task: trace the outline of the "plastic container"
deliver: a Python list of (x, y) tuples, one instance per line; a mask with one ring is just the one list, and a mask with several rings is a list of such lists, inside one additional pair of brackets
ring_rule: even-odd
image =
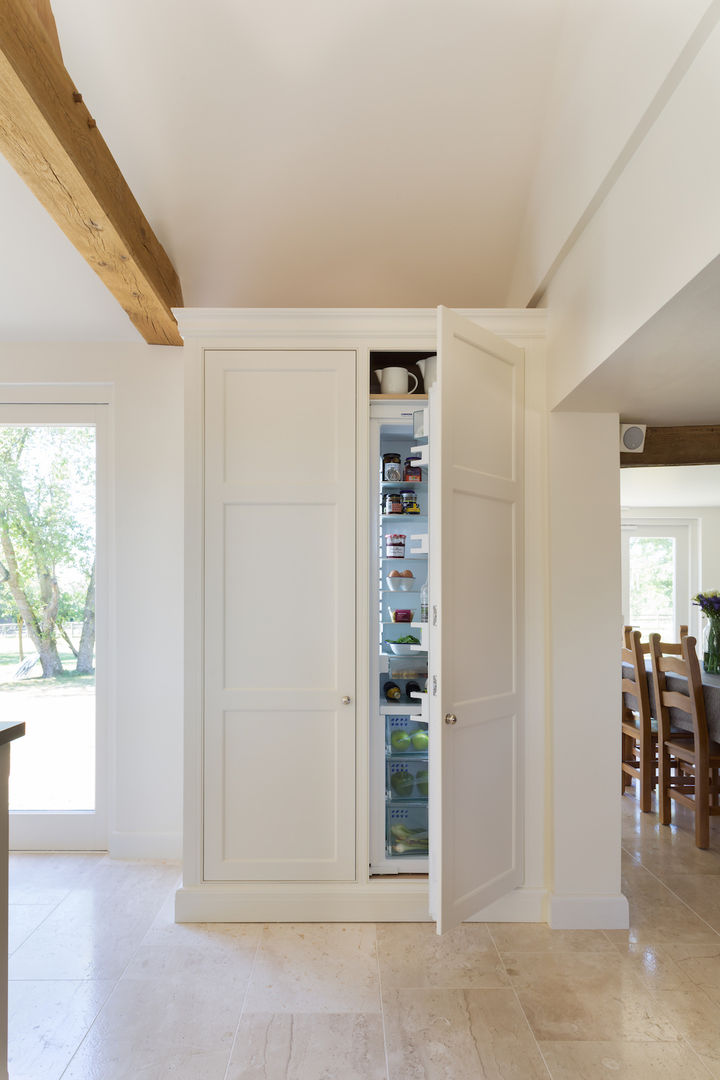
[(388, 856), (416, 857), (428, 855), (428, 810), (427, 803), (409, 803), (405, 805), (389, 802), (386, 805), (386, 849)]
[(410, 609), (393, 609), (388, 606), (388, 611), (390, 619), (393, 623), (412, 623), (414, 612)]
[(427, 758), (409, 756), (405, 758), (397, 757), (388, 758), (386, 762), (386, 790), (387, 798), (392, 801), (417, 800), (428, 799), (428, 765)]
[(386, 715), (386, 754), (393, 756), (400, 755), (404, 757), (408, 756), (428, 758), (428, 725), (420, 720), (419, 716), (407, 715)]

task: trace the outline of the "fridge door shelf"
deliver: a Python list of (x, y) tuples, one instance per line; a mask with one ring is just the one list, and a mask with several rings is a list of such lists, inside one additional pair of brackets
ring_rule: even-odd
[(410, 548), (409, 557), (412, 557), (416, 555), (427, 555), (429, 550), (428, 545), (428, 536), (427, 532), (422, 534), (415, 534), (410, 536), (409, 543), (418, 545)]
[(387, 799), (392, 802), (423, 801), (427, 799), (428, 791), (428, 768), (427, 757), (414, 756), (397, 756), (386, 759), (386, 787)]
[(409, 624), (414, 632), (414, 636), (420, 636), (420, 644), (411, 646), (414, 651), (428, 651), (428, 630), (429, 624), (426, 622), (423, 623), (413, 622)]
[(428, 803), (409, 802), (402, 806), (390, 803), (386, 804), (386, 833), (387, 855), (393, 857), (419, 856), (428, 854)]
[(429, 466), (429, 445), (427, 441), (423, 441), (423, 445), (417, 445), (411, 446), (410, 450), (411, 454), (420, 456), (415, 459), (414, 464), (426, 468)]

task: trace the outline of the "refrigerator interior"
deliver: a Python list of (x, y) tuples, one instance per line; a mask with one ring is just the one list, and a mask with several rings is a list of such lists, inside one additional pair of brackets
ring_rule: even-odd
[[(373, 874), (428, 873), (428, 733), (426, 688), (428, 667), (427, 638), (427, 593), (422, 590), (427, 581), (428, 483), (427, 465), (406, 461), (426, 439), (413, 437), (413, 420), (371, 420), (372, 574), (371, 630), (370, 797), (370, 869)], [(421, 469), (421, 479), (406, 479), (408, 466)], [(415, 642), (398, 641), (410, 635)], [(393, 454), (399, 458), (398, 463), (387, 459)]]

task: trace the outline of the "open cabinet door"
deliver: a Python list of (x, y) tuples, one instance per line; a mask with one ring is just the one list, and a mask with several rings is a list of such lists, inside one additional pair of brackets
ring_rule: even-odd
[(522, 882), (522, 844), (519, 785), (522, 655), (521, 650), (522, 580), (523, 351), (447, 309), (439, 308), (438, 379), (431, 391), (430, 410), (430, 700), (430, 862), (431, 910), (440, 934), (470, 917)]

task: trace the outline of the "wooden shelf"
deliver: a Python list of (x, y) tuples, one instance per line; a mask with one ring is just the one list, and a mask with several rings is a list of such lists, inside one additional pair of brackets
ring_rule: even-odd
[(391, 400), (412, 401), (428, 401), (428, 394), (369, 394), (369, 401), (387, 401)]

